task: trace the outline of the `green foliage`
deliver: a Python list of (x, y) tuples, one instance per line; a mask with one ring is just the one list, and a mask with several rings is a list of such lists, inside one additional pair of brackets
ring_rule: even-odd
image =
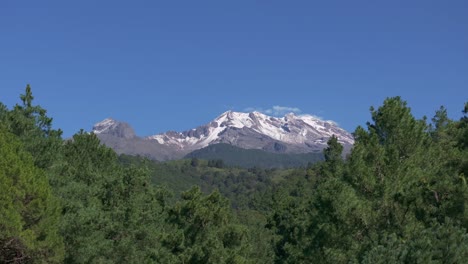
[(63, 202), (63, 218), (61, 230), (66, 246), (66, 262), (71, 263), (96, 262), (105, 263), (118, 263), (143, 262), (157, 257), (158, 240), (160, 236), (157, 232), (159, 225), (163, 220), (163, 211), (165, 204), (165, 194), (152, 186), (146, 171), (134, 167), (124, 168), (118, 164), (117, 155), (110, 149), (100, 144), (99, 139), (93, 134), (87, 134), (82, 131), (64, 145), (64, 159), (62, 165), (56, 167), (58, 178), (53, 180), (58, 194)]
[(465, 229), (459, 227), (448, 220), (445, 224), (437, 224), (425, 229), (411, 237), (402, 239), (394, 234), (384, 238), (380, 243), (367, 252), (362, 263), (442, 263), (465, 263), (468, 258), (468, 235)]
[[(310, 194), (297, 196), (299, 186), (281, 186), (273, 197), (279, 197), (269, 219), (269, 227), (276, 235), (276, 263), (316, 262), (333, 263), (364, 262), (369, 263), (424, 263), (441, 262), (456, 263), (465, 258), (468, 245), (466, 239), (468, 191), (462, 168), (467, 156), (466, 148), (459, 145), (463, 140), (459, 135), (464, 133), (463, 121), (453, 122), (447, 118), (445, 109), (441, 108), (434, 119), (434, 126), (428, 126), (424, 120), (416, 120), (403, 100), (397, 97), (385, 100), (383, 105), (376, 110), (371, 108), (373, 123), (369, 122), (367, 130), (357, 127), (355, 134), (356, 142), (348, 161), (344, 163), (338, 158), (340, 149), (333, 137), (325, 151), (326, 163), (316, 166), (317, 179), (304, 181), (300, 186), (306, 186), (310, 183)], [(452, 248), (447, 249), (446, 245), (458, 245)]]
[(208, 167), (221, 168), (225, 167), (224, 166), (224, 163), (222, 159), (218, 159), (214, 160), (208, 160)]
[(303, 177), (293, 176), (279, 186), (274, 192), (271, 198), (271, 208), (269, 212), (268, 224), (265, 226), (274, 233), (273, 242), (275, 253), (275, 263), (304, 263), (312, 261), (311, 245), (313, 245), (312, 238), (309, 227), (314, 215), (313, 209), (310, 205), (310, 192), (307, 190), (313, 186)]
[(191, 159), (191, 166), (193, 167), (197, 167), (201, 164), (200, 163), (199, 159), (194, 157), (194, 158)]
[(41, 168), (49, 168), (58, 158), (59, 150), (62, 143), (61, 137), (62, 131), (52, 129), (52, 118), (49, 118), (46, 114), (46, 110), (39, 106), (35, 106), (32, 102), (34, 98), (31, 91), (31, 88), (28, 83), (25, 90), (25, 94), (21, 95), (22, 105), (17, 104), (10, 112), (6, 107), (0, 103), (0, 121), (7, 130), (18, 136), (23, 143), (26, 150), (32, 154), (35, 165)]
[(275, 256), (274, 248), (272, 242), (274, 238), (271, 230), (264, 228), (267, 224), (267, 218), (265, 214), (260, 210), (252, 209), (236, 210), (235, 212), (238, 220), (240, 224), (242, 224), (247, 231), (249, 241), (243, 242), (250, 248), (246, 255), (250, 261), (249, 262), (269, 264), (269, 263), (273, 263)]
[[(225, 165), (246, 168), (258, 167), (263, 168), (288, 168), (306, 166), (310, 163), (315, 163), (323, 160), (322, 153), (289, 154), (279, 153), (271, 153), (263, 150), (253, 149), (244, 149), (233, 146), (229, 144), (222, 144), (215, 144), (193, 152), (188, 154), (185, 158), (197, 158), (207, 160), (212, 160), (211, 167), (221, 167)], [(220, 160), (225, 164), (216, 166), (216, 164)]]
[[(343, 148), (336, 137), (331, 137), (323, 154), (313, 154), (294, 157), (255, 150), (244, 150), (221, 144), (204, 149), (185, 160), (158, 163), (144, 158), (121, 155), (102, 145), (96, 136), (81, 131), (65, 142), (60, 138), (61, 130), (52, 130), (52, 120), (40, 106), (34, 106), (32, 93), (28, 84), (19, 104), (10, 110), (0, 102), (0, 263), (216, 263), (463, 263), (468, 257), (468, 190), (466, 179), (468, 172), (468, 103), (460, 120), (450, 120), (444, 107), (436, 112), (431, 124), (413, 117), (407, 104), (398, 97), (386, 99), (381, 107), (371, 110), (372, 121), (367, 124), (367, 128), (358, 127), (354, 133), (356, 142), (350, 155), (343, 159)], [(289, 170), (269, 169), (264, 167), (287, 167), (292, 165), (303, 167)], [(278, 164), (264, 163), (264, 155), (273, 155), (267, 159)], [(234, 164), (251, 168), (228, 167)], [(325, 162), (313, 163), (324, 156)]]
[(231, 204), (234, 208), (251, 208), (256, 201), (255, 197), (258, 193), (266, 190), (272, 183), (272, 177), (274, 170), (269, 170), (257, 168), (245, 169), (228, 167), (224, 168), (218, 168), (214, 166), (210, 166), (213, 161), (198, 160), (198, 166), (193, 167), (193, 159), (167, 162), (162, 163), (150, 161), (140, 157), (134, 157), (122, 155), (119, 158), (120, 162), (126, 166), (135, 166), (143, 164), (148, 168), (154, 184), (158, 186), (165, 186), (169, 189), (174, 191), (177, 195), (194, 186), (199, 186), (203, 192), (209, 193), (217, 189), (226, 197), (230, 200)]
[(338, 138), (334, 135), (328, 140), (327, 144), (328, 146), (324, 151), (325, 163), (322, 164), (322, 174), (326, 174), (339, 175), (342, 173), (343, 161), (342, 157), (343, 151), (343, 146), (338, 142)]
[(63, 242), (58, 233), (59, 209), (56, 198), (52, 194), (44, 172), (34, 166), (32, 157), (25, 151), (17, 138), (0, 127), (0, 255), (0, 263), (60, 263), (63, 259)]
[(174, 231), (169, 234), (164, 238), (163, 243), (164, 247), (169, 249), (174, 255), (173, 261), (179, 263), (247, 263), (245, 256), (248, 249), (246, 229), (238, 225), (232, 223), (232, 216), (226, 199), (221, 196), (219, 192), (214, 192), (207, 196), (203, 195), (199, 188), (194, 187), (190, 190), (182, 194), (182, 200), (175, 204), (169, 213), (169, 221)]
[(332, 137), (328, 140), (327, 144), (328, 146), (324, 151), (325, 162), (330, 162), (341, 161), (341, 157), (343, 150), (343, 146), (338, 142), (338, 138), (334, 135), (332, 135)]

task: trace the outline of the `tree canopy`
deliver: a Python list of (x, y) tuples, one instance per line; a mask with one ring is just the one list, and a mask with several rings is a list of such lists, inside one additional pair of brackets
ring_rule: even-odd
[(332, 136), (323, 152), (325, 161), (291, 169), (238, 168), (230, 166), (218, 158), (206, 160), (194, 156), (190, 159), (161, 163), (138, 157), (119, 155), (101, 143), (96, 135), (81, 130), (70, 139), (61, 139), (61, 129), (54, 129), (52, 120), (41, 106), (35, 104), (30, 85), (20, 97), (21, 103), (10, 109), (0, 103), (0, 263), (464, 263), (468, 257), (468, 189), (466, 181), (468, 170), (468, 103), (464, 105), (460, 120), (451, 120), (444, 107), (439, 108), (430, 122), (425, 118), (418, 119), (413, 116), (407, 103), (399, 97), (387, 98), (380, 107), (370, 109), (371, 118), (366, 127), (356, 127), (354, 148), (345, 158), (338, 137)]

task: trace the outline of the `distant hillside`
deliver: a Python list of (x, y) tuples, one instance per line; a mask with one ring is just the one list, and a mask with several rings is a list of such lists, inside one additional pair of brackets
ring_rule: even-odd
[(323, 155), (321, 152), (296, 154), (273, 153), (256, 149), (243, 149), (227, 144), (221, 143), (208, 146), (190, 153), (184, 158), (195, 158), (209, 160), (215, 160), (222, 159), (227, 166), (236, 166), (246, 168), (256, 167), (267, 168), (288, 168), (304, 166), (308, 165), (310, 163), (315, 163), (323, 160)]
[(118, 156), (121, 164), (127, 167), (137, 166), (147, 168), (153, 182), (156, 186), (164, 186), (174, 192), (175, 196), (169, 201), (174, 202), (179, 198), (181, 193), (194, 186), (199, 186), (204, 193), (210, 193), (216, 189), (229, 199), (233, 208), (246, 208), (254, 203), (258, 202), (256, 195), (263, 192), (272, 187), (273, 182), (278, 182), (283, 180), (294, 172), (300, 175), (304, 178), (304, 170), (298, 169), (270, 169), (252, 168), (248, 169), (229, 167), (220, 168), (208, 166), (209, 161), (201, 160), (194, 165), (191, 159), (177, 160), (164, 162), (152, 161), (140, 156), (123, 155)]

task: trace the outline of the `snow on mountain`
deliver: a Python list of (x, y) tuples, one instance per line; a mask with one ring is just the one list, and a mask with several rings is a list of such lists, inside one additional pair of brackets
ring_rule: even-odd
[(111, 118), (107, 118), (100, 122), (95, 124), (92, 131), (95, 134), (100, 135), (107, 134), (115, 136), (122, 138), (132, 138), (136, 137), (134, 130), (130, 126), (130, 125), (124, 122), (120, 122), (115, 120)]
[(154, 140), (160, 144), (171, 146), (178, 149), (188, 151), (202, 148), (215, 143), (227, 143), (241, 147), (246, 148), (269, 149), (272, 145), (276, 149), (288, 150), (285, 152), (305, 152), (322, 149), (326, 147), (326, 143), (331, 136), (335, 135), (343, 145), (352, 145), (354, 142), (352, 135), (339, 127), (333, 121), (326, 121), (310, 115), (297, 115), (290, 113), (283, 117), (273, 117), (257, 112), (245, 113), (239, 112), (227, 111), (206, 125), (184, 132), (176, 132), (172, 131), (147, 137), (147, 139)]
[(110, 130), (118, 122), (111, 118), (107, 118), (100, 122), (95, 124), (92, 131), (95, 134), (100, 134)]

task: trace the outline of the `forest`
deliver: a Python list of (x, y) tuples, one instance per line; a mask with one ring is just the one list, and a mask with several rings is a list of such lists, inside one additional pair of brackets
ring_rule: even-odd
[(460, 119), (452, 120), (442, 105), (431, 119), (414, 117), (408, 104), (400, 97), (386, 98), (379, 108), (370, 107), (371, 120), (354, 131), (355, 144), (351, 152), (343, 159), (343, 148), (333, 136), (323, 153), (324, 161), (313, 160), (306, 166), (287, 169), (245, 168), (229, 166), (218, 160), (206, 160), (195, 158), (166, 162), (155, 162), (142, 157), (119, 155), (101, 143), (95, 135), (81, 130), (70, 139), (63, 139), (61, 130), (54, 127), (52, 118), (42, 106), (36, 104), (29, 84), (17, 104), (10, 108), (0, 102), (0, 263), (466, 263), (468, 256), (468, 118), (468, 103), (461, 107)]

